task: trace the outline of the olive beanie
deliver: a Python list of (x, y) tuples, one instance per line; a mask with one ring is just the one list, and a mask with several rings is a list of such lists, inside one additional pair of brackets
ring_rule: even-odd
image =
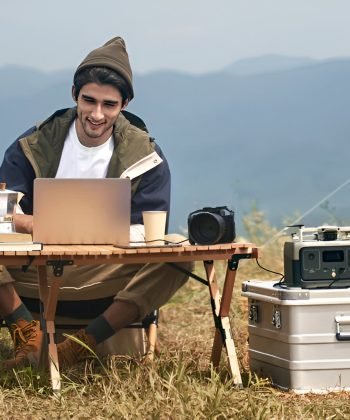
[(115, 71), (124, 78), (127, 83), (129, 88), (130, 100), (134, 97), (134, 94), (132, 82), (132, 72), (124, 40), (120, 37), (116, 37), (106, 42), (103, 46), (102, 46), (90, 52), (77, 68), (74, 76), (83, 69), (90, 67), (106, 67)]

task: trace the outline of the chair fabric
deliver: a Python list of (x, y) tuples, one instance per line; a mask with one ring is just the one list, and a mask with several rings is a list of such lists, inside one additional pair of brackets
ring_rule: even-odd
[[(115, 355), (122, 355), (139, 358), (144, 356), (155, 343), (150, 343), (148, 332), (150, 328), (157, 329), (159, 311), (155, 310), (144, 318), (142, 321), (135, 323), (119, 331), (109, 338), (97, 346), (96, 352), (98, 356)], [(55, 322), (57, 343), (63, 341), (67, 335), (73, 334), (79, 329), (83, 328), (94, 318), (101, 314), (113, 301), (113, 296), (108, 298), (98, 299), (88, 301), (58, 301)], [(23, 302), (32, 314), (35, 319), (40, 320), (40, 300), (35, 298), (31, 298), (20, 296)], [(0, 326), (7, 326), (4, 323)]]

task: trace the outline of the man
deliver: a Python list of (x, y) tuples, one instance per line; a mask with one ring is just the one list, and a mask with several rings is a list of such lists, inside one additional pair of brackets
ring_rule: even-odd
[[(75, 72), (72, 95), (77, 107), (58, 111), (41, 124), (30, 129), (16, 140), (6, 151), (0, 171), (0, 182), (6, 182), (7, 188), (24, 193), (20, 205), (23, 215), (19, 212), (13, 217), (17, 232), (32, 232), (33, 192), (33, 182), (36, 177), (89, 178), (118, 177), (136, 162), (156, 151), (161, 158), (156, 166), (132, 180), (131, 225), (140, 228), (143, 210), (169, 210), (170, 194), (170, 174), (167, 162), (160, 149), (146, 132), (132, 125), (122, 112), (134, 95), (131, 69), (124, 41), (121, 37), (115, 37), (86, 56)], [(64, 287), (60, 293), (60, 300), (78, 300), (101, 299), (111, 295), (115, 296), (113, 303), (84, 329), (77, 332), (76, 337), (93, 349), (100, 343), (122, 328), (142, 318), (148, 313), (164, 304), (187, 279), (186, 275), (165, 264), (147, 264), (145, 265), (111, 265), (92, 267), (66, 267), (64, 271)], [(22, 302), (15, 288), (17, 280), (26, 283), (33, 289), (33, 297), (37, 292), (36, 273), (34, 267), (24, 274), (19, 267), (5, 267), (0, 274), (0, 314), (9, 326), (15, 347), (15, 356), (3, 364), (9, 369), (30, 362), (36, 364), (39, 360), (43, 337), (38, 320), (34, 321), (31, 314)], [(86, 359), (90, 352), (73, 340), (67, 339), (58, 345), (59, 363), (66, 368)], [(132, 114), (126, 113), (129, 119), (143, 123)], [(184, 268), (191, 269), (191, 264), (183, 264)]]

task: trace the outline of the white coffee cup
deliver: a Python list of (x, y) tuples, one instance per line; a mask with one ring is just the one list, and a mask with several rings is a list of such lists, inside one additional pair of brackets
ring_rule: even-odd
[(164, 238), (166, 225), (167, 211), (142, 211), (145, 233), (145, 237), (146, 245), (164, 245)]

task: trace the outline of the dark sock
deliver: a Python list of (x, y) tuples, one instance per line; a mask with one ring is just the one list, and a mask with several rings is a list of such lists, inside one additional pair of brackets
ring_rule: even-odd
[(111, 326), (103, 316), (103, 314), (92, 321), (85, 329), (86, 333), (92, 335), (95, 339), (97, 344), (98, 344), (105, 340), (114, 334), (115, 332)]
[(7, 316), (3, 316), (7, 326), (9, 327), (13, 324), (15, 324), (20, 318), (29, 322), (33, 320), (32, 314), (29, 311), (23, 303), (20, 306)]

